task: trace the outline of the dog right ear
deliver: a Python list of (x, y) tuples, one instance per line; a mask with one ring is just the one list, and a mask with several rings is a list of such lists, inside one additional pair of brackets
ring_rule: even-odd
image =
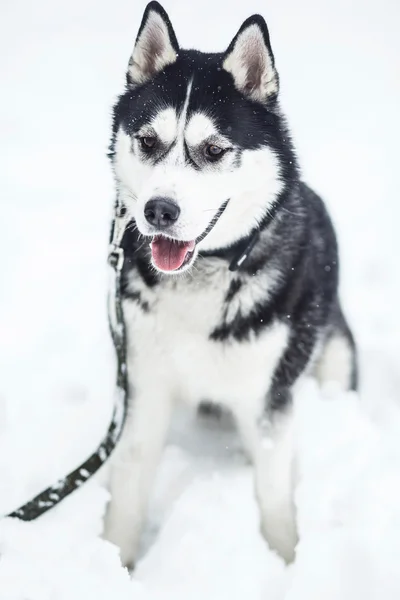
[(149, 80), (168, 65), (176, 62), (179, 46), (168, 16), (166, 12), (158, 2), (152, 1), (146, 7), (131, 58), (130, 58), (127, 75), (127, 85), (134, 86), (142, 84)]

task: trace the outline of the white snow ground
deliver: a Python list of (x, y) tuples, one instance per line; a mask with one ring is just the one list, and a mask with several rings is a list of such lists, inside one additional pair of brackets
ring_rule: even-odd
[[(98, 538), (107, 495), (97, 482), (91, 482), (40, 521), (29, 524), (8, 520), (0, 522), (0, 600), (128, 600), (238, 599), (289, 600), (391, 600), (400, 598), (400, 421), (399, 250), (398, 142), (400, 134), (400, 6), (396, 0), (337, 0), (203, 1), (165, 0), (182, 45), (214, 50), (226, 46), (244, 18), (253, 12), (263, 12), (268, 20), (283, 88), (283, 103), (289, 114), (307, 179), (326, 198), (337, 225), (342, 249), (342, 289), (345, 307), (360, 344), (363, 387), (360, 396), (318, 392), (312, 382), (305, 383), (296, 400), (296, 429), (303, 476), (297, 494), (301, 539), (294, 565), (287, 569), (259, 536), (249, 466), (244, 462), (238, 441), (228, 426), (193, 422), (192, 416), (183, 416), (164, 455), (152, 503), (142, 559), (132, 580), (119, 564), (117, 549)], [(0, 253), (0, 515), (13, 509), (72, 468), (92, 451), (108, 424), (113, 383), (113, 358), (105, 318), (106, 243), (113, 190), (106, 157), (111, 99), (122, 87), (123, 73), (145, 3), (123, 0), (62, 0), (54, 1), (2, 0), (0, 24), (0, 152), (1, 218)]]

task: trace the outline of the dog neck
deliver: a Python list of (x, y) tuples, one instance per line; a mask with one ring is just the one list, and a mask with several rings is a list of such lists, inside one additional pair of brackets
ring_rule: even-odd
[(200, 252), (200, 256), (207, 257), (214, 257), (225, 258), (229, 263), (229, 270), (233, 272), (237, 271), (244, 267), (249, 259), (252, 252), (257, 245), (262, 232), (266, 230), (273, 222), (279, 210), (284, 204), (288, 194), (284, 194), (274, 203), (259, 225), (255, 228), (245, 237), (237, 241), (234, 245), (227, 248), (223, 248), (209, 251)]

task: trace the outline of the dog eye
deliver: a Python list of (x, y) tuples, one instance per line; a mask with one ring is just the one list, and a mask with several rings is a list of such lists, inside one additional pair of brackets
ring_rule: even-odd
[(147, 151), (147, 152), (153, 149), (156, 145), (157, 140), (156, 137), (148, 136), (144, 136), (139, 138), (143, 150)]
[(206, 158), (213, 160), (219, 159), (224, 154), (225, 150), (222, 148), (214, 144), (209, 144), (205, 146), (204, 151)]

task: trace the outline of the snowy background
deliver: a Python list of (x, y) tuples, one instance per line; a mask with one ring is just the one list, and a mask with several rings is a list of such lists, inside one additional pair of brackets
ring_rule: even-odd
[[(303, 475), (296, 495), (301, 539), (294, 565), (287, 569), (259, 536), (250, 471), (229, 424), (195, 423), (192, 415), (183, 415), (165, 453), (154, 492), (142, 559), (132, 579), (119, 564), (117, 549), (98, 538), (107, 495), (97, 482), (91, 482), (38, 523), (27, 524), (8, 520), (0, 522), (0, 600), (128, 600), (247, 599), (280, 600), (391, 600), (400, 598), (400, 407), (399, 234), (400, 203), (398, 177), (400, 126), (400, 6), (397, 0), (301, 0), (201, 0), (166, 0), (164, 5), (169, 12), (181, 45), (211, 50), (224, 50), (246, 16), (259, 11), (267, 18), (282, 84), (282, 101), (290, 119), (307, 180), (325, 197), (338, 228), (342, 258), (342, 292), (345, 308), (358, 339), (361, 356), (362, 388), (359, 396), (323, 395), (308, 381), (296, 399), (296, 433)], [(81, 462), (95, 448), (109, 422), (114, 375), (112, 350), (108, 336), (105, 307), (107, 235), (113, 189), (106, 153), (112, 100), (122, 88), (124, 74), (145, 2), (121, 0), (2, 0), (0, 11), (0, 225), (0, 515), (10, 511)]]

